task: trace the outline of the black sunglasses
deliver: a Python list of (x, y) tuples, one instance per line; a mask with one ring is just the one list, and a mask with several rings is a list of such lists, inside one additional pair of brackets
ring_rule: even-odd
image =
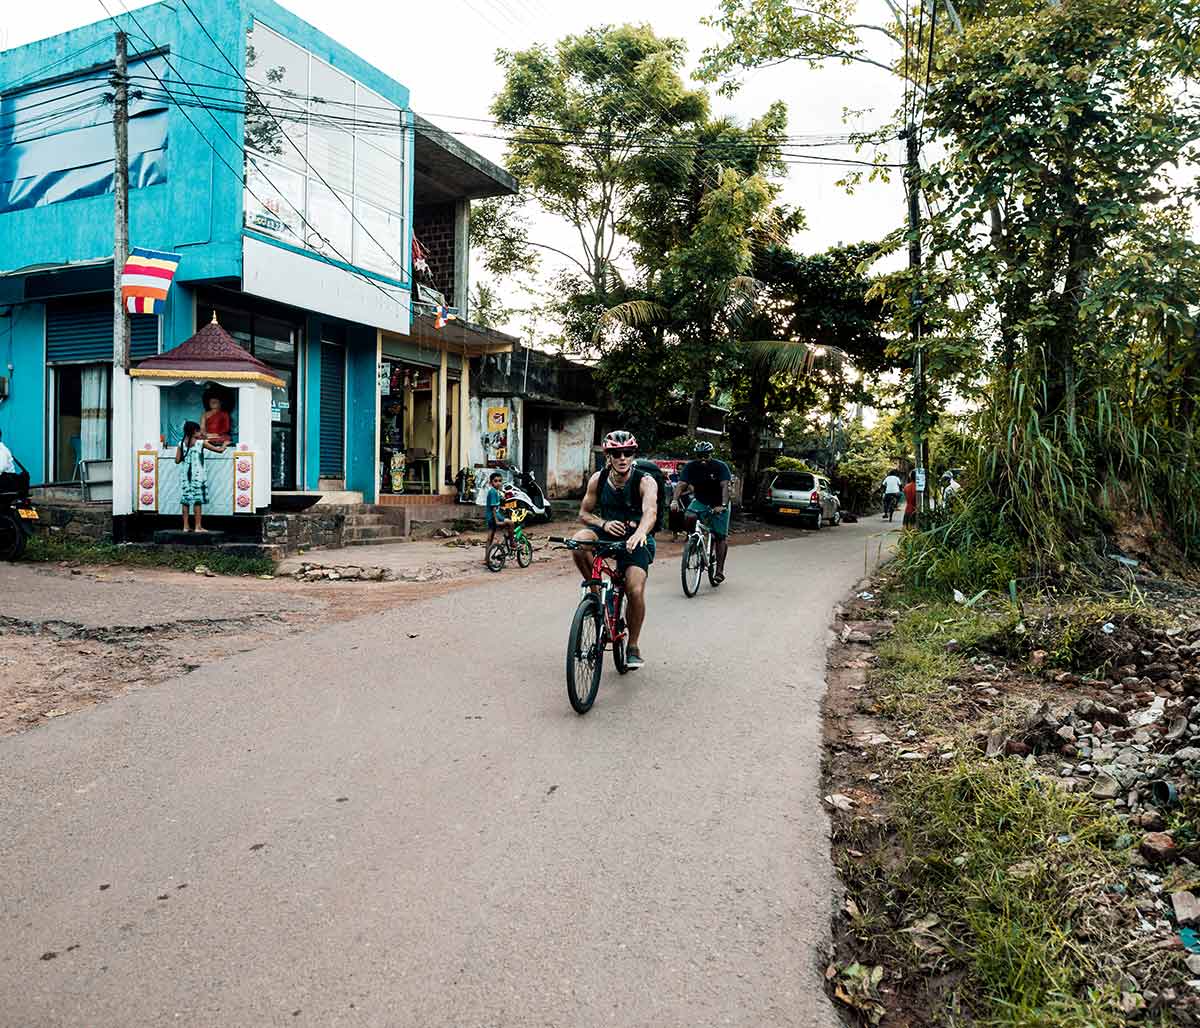
[(615, 458), (620, 458), (633, 457), (637, 454), (637, 449), (615, 449), (609, 451), (610, 455)]

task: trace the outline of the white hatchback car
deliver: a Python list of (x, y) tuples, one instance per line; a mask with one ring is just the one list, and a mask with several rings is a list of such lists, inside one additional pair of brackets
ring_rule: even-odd
[(841, 522), (840, 501), (825, 477), (808, 472), (780, 472), (775, 475), (769, 487), (765, 503), (765, 514), (769, 519), (796, 519), (815, 530), (820, 529), (825, 522), (834, 527)]

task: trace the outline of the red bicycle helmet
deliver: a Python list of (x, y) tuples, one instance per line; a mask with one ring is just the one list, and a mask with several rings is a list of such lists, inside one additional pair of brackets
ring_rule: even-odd
[(624, 430), (615, 430), (610, 432), (605, 436), (602, 447), (604, 451), (623, 449), (638, 449), (638, 443), (635, 436), (631, 432)]

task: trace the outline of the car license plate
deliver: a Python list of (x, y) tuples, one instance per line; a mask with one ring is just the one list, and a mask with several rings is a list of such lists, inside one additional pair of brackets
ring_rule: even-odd
[(782, 507), (778, 509), (780, 514), (797, 514), (801, 513), (798, 509), (794, 508), (786, 507)]
[(39, 519), (38, 513), (35, 509), (29, 508), (16, 508), (20, 518), (35, 520)]

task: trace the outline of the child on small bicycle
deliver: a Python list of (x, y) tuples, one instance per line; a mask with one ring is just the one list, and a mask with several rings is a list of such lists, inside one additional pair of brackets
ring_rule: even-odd
[(485, 567), (487, 563), (487, 556), (491, 551), (498, 530), (504, 531), (510, 549), (513, 545), (513, 524), (510, 512), (505, 506), (506, 498), (501, 488), (502, 476), (499, 472), (493, 472), (489, 477), (489, 487), (486, 500), (485, 517), (489, 532), (485, 548)]

